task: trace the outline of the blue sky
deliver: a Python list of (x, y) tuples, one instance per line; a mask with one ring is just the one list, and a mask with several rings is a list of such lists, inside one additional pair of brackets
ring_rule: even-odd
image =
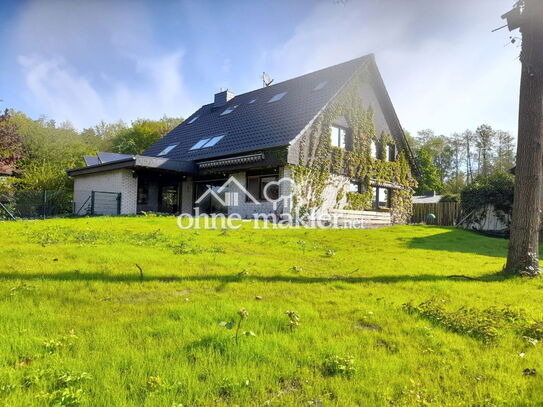
[(411, 133), (427, 127), (446, 135), (485, 123), (516, 134), (520, 69), (518, 45), (509, 44), (508, 30), (491, 33), (492, 29), (503, 24), (499, 16), (511, 8), (514, 0), (386, 0), (162, 1), (81, 1), (77, 0), (3, 1), (0, 10), (0, 33), (2, 40), (0, 67), (0, 108), (11, 107), (37, 118), (41, 115), (60, 121), (69, 120), (78, 128), (89, 127), (101, 121), (130, 121), (138, 117), (157, 118), (165, 115), (186, 117), (201, 105), (211, 102), (214, 93), (225, 87), (240, 94), (261, 86), (260, 74), (266, 70), (277, 82), (369, 53), (374, 53), (401, 122)]

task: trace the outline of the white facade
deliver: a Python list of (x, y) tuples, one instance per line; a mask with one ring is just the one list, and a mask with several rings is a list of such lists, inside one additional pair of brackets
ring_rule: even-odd
[[(132, 171), (125, 169), (118, 169), (109, 171), (77, 176), (74, 177), (74, 212), (78, 214), (85, 214), (90, 213), (91, 198), (90, 197), (93, 190), (97, 193), (102, 192), (121, 193), (120, 214), (136, 214), (137, 208), (137, 177), (134, 176)], [(118, 214), (113, 204), (98, 206), (94, 208), (95, 214), (110, 215)], [(107, 197), (107, 194), (102, 195)]]

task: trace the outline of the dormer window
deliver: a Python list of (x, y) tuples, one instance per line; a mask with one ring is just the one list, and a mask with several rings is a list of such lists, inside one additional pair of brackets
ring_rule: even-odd
[(330, 130), (331, 134), (331, 146), (341, 148), (345, 149), (346, 143), (346, 129), (336, 126), (331, 126)]

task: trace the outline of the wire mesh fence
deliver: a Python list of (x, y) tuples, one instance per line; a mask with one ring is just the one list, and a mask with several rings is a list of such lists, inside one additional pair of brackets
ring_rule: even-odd
[(78, 191), (60, 190), (52, 191), (10, 190), (4, 191), (0, 190), (0, 220), (13, 220), (18, 218), (25, 219), (43, 219), (55, 217), (70, 216), (105, 215), (120, 215), (121, 193), (94, 191)]

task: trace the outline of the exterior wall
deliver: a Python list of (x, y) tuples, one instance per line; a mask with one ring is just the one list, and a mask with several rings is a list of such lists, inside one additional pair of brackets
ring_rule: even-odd
[[(397, 148), (396, 155), (402, 151), (403, 140), (397, 140), (388, 123), (376, 93), (371, 83), (366, 81), (361, 84), (360, 97), (364, 109), (371, 109), (374, 114), (375, 135), (390, 134), (395, 138)], [(310, 134), (311, 126), (308, 126), (306, 130), (289, 146), (287, 154), (287, 162), (291, 164), (301, 165), (306, 164), (299, 162), (300, 152), (303, 148), (303, 156), (307, 159), (311, 157), (312, 153), (309, 149), (309, 143), (302, 143), (302, 140)], [(339, 117), (334, 121), (339, 125), (346, 127), (350, 127), (344, 117)]]
[[(232, 184), (227, 187), (226, 192), (237, 193), (238, 199), (238, 204), (234, 205), (228, 206), (228, 215), (235, 214), (239, 214), (244, 219), (249, 219), (259, 214), (270, 214), (274, 212), (274, 206), (272, 202), (265, 202), (255, 203), (251, 201), (247, 202), (245, 198), (245, 192), (235, 184)], [(239, 183), (244, 189), (247, 184), (246, 171), (231, 174)], [(290, 196), (290, 184), (287, 182), (283, 182), (279, 184), (279, 192), (281, 196)], [(286, 205), (283, 203), (278, 204), (277, 210), (282, 213), (286, 213), (290, 212), (291, 203), (287, 201)], [(279, 179), (290, 176), (288, 168), (282, 167), (279, 170), (278, 175)]]
[(85, 206), (90, 205), (90, 200), (85, 204), (92, 191), (121, 193), (121, 214), (135, 214), (137, 201), (137, 178), (134, 178), (132, 171), (124, 169), (119, 169), (105, 172), (78, 176), (74, 177), (74, 197), (75, 211), (82, 210), (78, 213), (86, 214)]

